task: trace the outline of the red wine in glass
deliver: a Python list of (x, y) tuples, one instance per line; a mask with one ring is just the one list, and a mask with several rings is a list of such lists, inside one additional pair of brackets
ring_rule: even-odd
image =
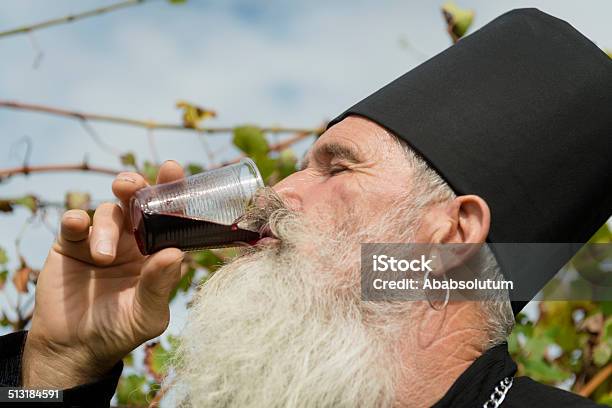
[(235, 224), (245, 213), (258, 190), (265, 185), (255, 163), (250, 158), (243, 158), (237, 163), (190, 176), (173, 182), (146, 187), (137, 191), (130, 201), (130, 215), (135, 237), (140, 251), (147, 255), (165, 248), (173, 247), (185, 250), (191, 250), (237, 246), (243, 243), (253, 243), (259, 239), (259, 233), (246, 230)]
[(156, 214), (149, 214), (141, 211), (141, 216), (134, 219), (134, 234), (141, 253), (148, 255), (165, 248), (175, 247), (184, 250), (193, 250), (209, 248), (216, 248), (241, 245), (241, 243), (254, 244), (260, 237), (258, 233), (239, 228), (235, 225), (225, 225), (178, 215)]

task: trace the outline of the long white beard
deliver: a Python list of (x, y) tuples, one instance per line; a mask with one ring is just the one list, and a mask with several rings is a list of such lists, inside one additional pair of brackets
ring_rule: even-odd
[(359, 242), (363, 240), (364, 234), (349, 233), (320, 236), (318, 232), (298, 227), (299, 221), (288, 219), (274, 223), (275, 233), (283, 238), (281, 247), (267, 247), (241, 257), (220, 269), (201, 289), (196, 296), (182, 338), (178, 364), (173, 382), (175, 390), (186, 405), (198, 407), (370, 407), (391, 406), (395, 400), (395, 386), (401, 363), (395, 351), (401, 326), (406, 323), (406, 304), (400, 307), (360, 301), (359, 270)]

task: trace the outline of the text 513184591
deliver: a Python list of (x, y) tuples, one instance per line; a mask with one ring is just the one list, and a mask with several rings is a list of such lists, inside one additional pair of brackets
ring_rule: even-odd
[(62, 402), (63, 398), (62, 391), (55, 389), (31, 389), (11, 387), (0, 387), (0, 403), (13, 402)]

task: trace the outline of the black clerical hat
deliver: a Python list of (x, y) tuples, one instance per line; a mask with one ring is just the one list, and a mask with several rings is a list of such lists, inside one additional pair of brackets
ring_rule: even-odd
[[(358, 103), (330, 122), (330, 127), (349, 115), (359, 115), (371, 119), (404, 140), (444, 178), (457, 194), (476, 194), (485, 199), (491, 209), (492, 219), (488, 241), (505, 276), (513, 281), (521, 294), (511, 298), (515, 314), (542, 288), (573, 255), (578, 247), (590, 238), (612, 213), (612, 60), (588, 39), (565, 22), (535, 9), (521, 9), (508, 12)], [(535, 245), (527, 253), (523, 247), (516, 250), (496, 243), (569, 243), (565, 249), (557, 245)]]

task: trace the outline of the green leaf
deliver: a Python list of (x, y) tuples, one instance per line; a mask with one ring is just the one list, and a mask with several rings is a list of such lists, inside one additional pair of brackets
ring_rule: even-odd
[[(296, 171), (297, 158), (291, 149), (284, 149), (279, 155), (277, 159), (272, 159), (266, 158), (261, 166), (267, 174), (262, 176), (268, 185), (272, 186), (292, 174)], [(274, 169), (271, 168), (274, 163)], [(263, 159), (259, 159), (260, 163)]]
[(520, 351), (520, 344), (518, 339), (518, 335), (519, 334), (514, 331), (512, 331), (512, 332), (508, 338), (508, 350), (510, 354), (514, 354)]
[(234, 128), (233, 144), (248, 156), (254, 157), (257, 156), (261, 157), (268, 153), (269, 149), (269, 146), (264, 134), (261, 129), (255, 126), (243, 126)]
[(565, 371), (557, 366), (548, 364), (542, 360), (534, 359), (525, 359), (523, 362), (526, 374), (530, 376), (535, 380), (547, 383), (554, 383), (562, 381), (570, 377), (571, 373)]
[(265, 154), (252, 155), (252, 158), (256, 164), (264, 181), (264, 182), (268, 182), (270, 177), (277, 168), (277, 159), (271, 158)]
[(454, 41), (464, 36), (471, 25), (473, 21), (474, 14), (473, 10), (459, 8), (454, 2), (450, 1), (442, 5), (442, 11), (447, 22), (449, 31), (453, 37)]
[(600, 304), (601, 309), (605, 317), (606, 316), (611, 316), (612, 314), (612, 301), (601, 301)]
[[(598, 398), (596, 402), (599, 404), (610, 406), (612, 406), (612, 390), (610, 393), (604, 394)], [(610, 55), (612, 59), (612, 54), (610, 54)]]
[(177, 285), (172, 291), (170, 295), (170, 300), (174, 299), (178, 291), (186, 292), (190, 289), (195, 272), (195, 268), (189, 268), (188, 272), (183, 276)]
[(213, 252), (210, 250), (202, 250), (192, 254), (192, 259), (199, 265), (206, 269), (210, 272), (214, 272), (223, 265), (223, 260)]
[(91, 194), (84, 192), (70, 191), (65, 194), (65, 206), (67, 210), (74, 209), (88, 210), (91, 209)]
[(175, 4), (183, 4), (187, 2), (187, 0), (167, 0), (170, 2), (168, 3)]
[(287, 177), (292, 174), (296, 171), (297, 157), (291, 149), (284, 149), (279, 155), (278, 162), (278, 166), (280, 179)]
[(129, 166), (136, 167), (136, 160), (135, 156), (131, 151), (120, 156), (121, 163), (126, 166)]
[(2, 290), (4, 288), (6, 281), (8, 277), (8, 270), (4, 269), (5, 270), (0, 271), (0, 290)]
[(609, 362), (612, 355), (612, 348), (608, 342), (602, 342), (593, 348), (593, 361), (597, 367), (602, 367)]
[(20, 205), (25, 207), (29, 209), (32, 213), (36, 213), (36, 212), (38, 208), (38, 201), (36, 197), (32, 195), (28, 195), (14, 200), (14, 204)]
[(578, 347), (578, 336), (574, 326), (568, 322), (568, 323), (558, 327), (558, 329), (555, 338), (554, 336), (555, 341), (561, 348), (565, 352), (570, 352)]
[(606, 341), (610, 343), (612, 346), (612, 316), (611, 316), (606, 319), (602, 333), (602, 341)]
[(124, 366), (133, 366), (134, 362), (134, 358), (133, 353), (128, 353), (123, 359)]
[(580, 279), (574, 280), (570, 282), (569, 286), (570, 290), (570, 299), (588, 299), (593, 297), (593, 288), (591, 284), (584, 278), (597, 279), (602, 276), (602, 272), (598, 269), (591, 269), (590, 271), (586, 271), (583, 269), (580, 271), (585, 275)]
[(191, 175), (197, 174), (203, 172), (204, 170), (204, 168), (200, 165), (194, 163), (191, 163), (187, 164), (187, 172)]
[(145, 161), (143, 165), (142, 172), (142, 173), (147, 181), (151, 184), (155, 184), (159, 170), (159, 167), (152, 163), (148, 161)]
[(516, 318), (516, 321), (518, 325), (525, 326), (531, 326), (532, 324), (531, 320), (528, 317), (525, 313), (519, 313)]
[(592, 244), (595, 243), (608, 243), (612, 242), (612, 231), (609, 227), (607, 223), (604, 223), (597, 231), (589, 240), (588, 243)]
[(130, 374), (130, 375), (121, 377), (117, 389), (117, 398), (119, 404), (131, 405), (148, 406), (147, 395), (143, 387), (148, 383), (144, 375)]
[(542, 359), (545, 353), (548, 346), (552, 342), (547, 338), (535, 337), (530, 339), (529, 339), (525, 345), (525, 350), (531, 359), (538, 360)]
[(8, 261), (8, 257), (5, 250), (1, 246), (0, 248), (0, 265), (3, 265), (7, 263)]

